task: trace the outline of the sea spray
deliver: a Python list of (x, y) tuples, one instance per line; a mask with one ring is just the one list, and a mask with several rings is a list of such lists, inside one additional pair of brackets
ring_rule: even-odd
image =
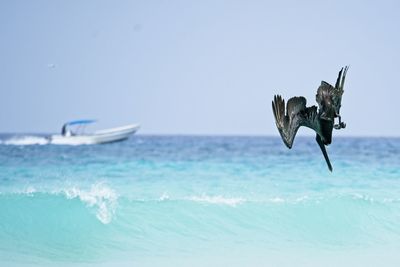
[(30, 145), (44, 145), (49, 144), (49, 139), (46, 138), (41, 136), (37, 136), (25, 135), (23, 136), (14, 136), (10, 138), (2, 140), (0, 140), (0, 144), (9, 145), (23, 146)]
[(104, 183), (98, 183), (91, 186), (89, 190), (84, 190), (74, 187), (64, 190), (63, 191), (68, 199), (78, 198), (82, 201), (89, 207), (94, 207), (96, 210), (96, 216), (102, 223), (106, 224), (110, 223), (115, 212), (118, 197), (115, 191), (113, 190)]

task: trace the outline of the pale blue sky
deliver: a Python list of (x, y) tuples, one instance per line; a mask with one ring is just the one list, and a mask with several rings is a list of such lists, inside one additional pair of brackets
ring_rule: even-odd
[[(333, 84), (342, 65), (350, 64), (341, 113), (348, 127), (334, 134), (341, 135), (400, 135), (399, 103), (400, 91), (397, 80), (400, 74), (400, 5), (397, 1), (133, 1), (0, 1), (0, 132), (58, 132), (63, 122), (83, 118), (99, 119), (103, 127), (139, 122), (142, 126), (140, 134), (233, 134), (278, 135), (270, 108), (274, 93), (281, 93), (285, 99), (295, 95), (307, 96), (309, 106), (315, 104), (316, 90), (322, 78)], [(304, 129), (299, 132), (307, 135), (310, 130)]]

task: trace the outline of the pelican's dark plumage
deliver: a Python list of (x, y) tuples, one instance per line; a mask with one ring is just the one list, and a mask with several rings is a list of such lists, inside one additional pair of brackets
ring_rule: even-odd
[[(272, 107), (277, 127), (285, 145), (290, 149), (292, 147), (295, 136), (300, 126), (305, 126), (312, 129), (316, 132), (316, 140), (323, 154), (328, 166), (329, 170), (332, 171), (332, 167), (328, 156), (325, 147), (332, 142), (332, 134), (333, 128), (337, 129), (346, 128), (345, 123), (341, 121), (340, 111), (345, 79), (348, 68), (347, 66), (340, 70), (335, 87), (324, 81), (322, 81), (317, 91), (316, 100), (318, 104), (318, 109), (316, 106), (306, 107), (306, 100), (303, 96), (297, 97), (293, 97), (288, 100), (285, 111), (285, 100), (279, 95), (275, 95), (272, 103)], [(339, 119), (338, 125), (334, 123), (335, 117)]]

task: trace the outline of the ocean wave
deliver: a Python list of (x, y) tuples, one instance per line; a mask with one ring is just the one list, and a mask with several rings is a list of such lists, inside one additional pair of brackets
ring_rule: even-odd
[(233, 197), (229, 197), (221, 195), (206, 195), (208, 194), (195, 195), (184, 197), (171, 197), (168, 193), (163, 193), (159, 198), (155, 199), (150, 198), (130, 199), (131, 201), (146, 202), (161, 202), (165, 201), (174, 202), (188, 202), (186, 201), (203, 204), (225, 205), (235, 207), (242, 204), (255, 204), (260, 205), (264, 204), (269, 205), (285, 205), (308, 204), (320, 204), (341, 201), (349, 201), (362, 202), (372, 204), (377, 204), (400, 203), (400, 198), (375, 197), (358, 193), (347, 193), (349, 194), (340, 193), (328, 195), (316, 195), (312, 196), (308, 195), (279, 197), (253, 198), (241, 196)]
[(128, 208), (146, 207), (146, 205), (157, 205), (163, 203), (169, 203), (177, 206), (190, 204), (194, 208), (199, 205), (214, 206), (226, 206), (234, 208), (254, 209), (268, 209), (274, 207), (280, 210), (304, 208), (319, 210), (323, 207), (330, 209), (337, 210), (334, 208), (351, 204), (353, 208), (357, 207), (362, 210), (366, 208), (372, 208), (385, 206), (390, 207), (397, 206), (400, 202), (400, 198), (383, 196), (381, 197), (357, 193), (340, 193), (329, 195), (276, 196), (265, 197), (245, 196), (231, 196), (220, 194), (196, 194), (184, 196), (178, 196), (165, 192), (158, 197), (144, 197), (140, 198), (130, 195), (120, 195), (112, 188), (104, 182), (99, 182), (86, 187), (71, 186), (55, 190), (45, 190), (32, 186), (28, 186), (22, 190), (17, 192), (0, 192), (0, 196), (9, 198), (12, 195), (22, 195), (28, 198), (35, 198), (50, 197), (51, 202), (57, 201), (52, 196), (56, 197), (61, 196), (67, 200), (78, 200), (91, 210), (99, 221), (104, 224), (109, 224), (114, 218), (119, 205), (121, 209), (121, 217), (125, 216), (124, 211)]
[(12, 192), (0, 192), (0, 195), (8, 196), (11, 195), (21, 195), (26, 196), (30, 198), (45, 196), (63, 196), (68, 200), (77, 199), (86, 205), (87, 207), (95, 210), (96, 218), (105, 225), (111, 222), (115, 213), (118, 200), (118, 195), (115, 190), (114, 190), (102, 182), (91, 185), (89, 189), (84, 189), (77, 187), (71, 187), (50, 191), (45, 191), (38, 189), (33, 186), (29, 186), (24, 189), (20, 191)]
[(30, 136), (26, 135), (28, 136), (15, 136), (8, 139), (2, 140), (0, 140), (0, 144), (9, 145), (25, 146), (26, 145), (44, 145), (49, 144), (49, 140), (47, 138), (38, 136)]
[(12, 192), (0, 191), (0, 195), (11, 194), (17, 194), (29, 196), (35, 196), (35, 194), (40, 194), (63, 195), (68, 199), (74, 199), (76, 198), (91, 207), (99, 207), (106, 214), (106, 207), (113, 207), (110, 211), (114, 212), (119, 198), (121, 197), (130, 202), (186, 202), (203, 203), (221, 205), (236, 206), (242, 204), (298, 204), (313, 203), (320, 204), (325, 202), (338, 201), (352, 201), (381, 204), (390, 203), (400, 203), (400, 197), (376, 196), (358, 193), (343, 193), (321, 194), (293, 196), (281, 196), (261, 197), (237, 196), (233, 197), (220, 194), (216, 195), (204, 193), (185, 196), (174, 196), (166, 192), (155, 198), (151, 197), (144, 197), (138, 198), (129, 194), (121, 196), (113, 189), (104, 182), (93, 183), (90, 187), (83, 187), (73, 186), (49, 191), (38, 189), (33, 186), (27, 186), (21, 190)]
[(84, 190), (74, 187), (62, 191), (68, 199), (78, 198), (88, 206), (97, 208), (96, 217), (104, 224), (110, 223), (115, 212), (118, 197), (115, 191), (110, 188), (103, 183), (98, 183), (91, 186), (90, 190)]

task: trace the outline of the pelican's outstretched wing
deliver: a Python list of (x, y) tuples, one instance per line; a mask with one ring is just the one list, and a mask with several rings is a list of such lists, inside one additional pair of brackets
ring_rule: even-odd
[(340, 113), (341, 101), (344, 90), (343, 89), (347, 71), (349, 67), (347, 65), (346, 67), (341, 69), (338, 75), (338, 76), (335, 87), (332, 93), (332, 94), (333, 106), (334, 104), (336, 114), (338, 114)]
[(283, 140), (285, 144), (288, 148), (292, 148), (293, 141), (300, 126), (305, 126), (318, 131), (317, 110), (316, 105), (308, 108), (306, 106), (306, 99), (303, 97), (293, 97), (288, 100), (285, 113), (285, 102), (280, 95), (275, 95), (272, 103), (272, 107), (275, 118), (276, 125)]

